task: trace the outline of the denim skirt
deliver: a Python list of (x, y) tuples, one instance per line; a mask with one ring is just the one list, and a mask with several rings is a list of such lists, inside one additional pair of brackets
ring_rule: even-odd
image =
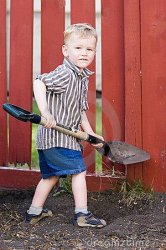
[(44, 150), (38, 150), (39, 158), (39, 162), (41, 174), (43, 179), (46, 179), (52, 176), (63, 176), (81, 173), (82, 172), (86, 170), (86, 167), (82, 156), (82, 152), (80, 151), (65, 148), (57, 147), (56, 147)]

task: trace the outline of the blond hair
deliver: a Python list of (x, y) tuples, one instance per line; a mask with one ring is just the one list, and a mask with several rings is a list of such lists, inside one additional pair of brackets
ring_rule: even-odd
[(80, 35), (81, 37), (85, 37), (94, 36), (96, 40), (97, 43), (97, 33), (96, 31), (90, 24), (86, 23), (76, 23), (78, 24), (73, 24), (68, 27), (67, 28), (64, 32), (64, 43), (66, 44), (67, 41), (71, 34), (74, 33)]

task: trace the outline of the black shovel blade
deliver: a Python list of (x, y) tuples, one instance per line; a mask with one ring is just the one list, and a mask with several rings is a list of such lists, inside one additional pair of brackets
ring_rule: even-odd
[(106, 143), (105, 143), (102, 148), (97, 149), (98, 152), (106, 157), (113, 162), (122, 164), (126, 165), (131, 164), (142, 162), (143, 162), (150, 159), (150, 154), (143, 150), (132, 145), (125, 143), (127, 142), (115, 141), (111, 141)]
[(27, 111), (19, 107), (12, 104), (6, 103), (4, 104), (3, 105), (3, 109), (12, 116), (19, 120), (26, 122), (27, 120), (26, 116), (31, 114), (30, 113), (30, 112)]
[(9, 103), (5, 103), (4, 105), (3, 103), (3, 109), (12, 116), (16, 118), (16, 119), (21, 121), (26, 122), (28, 121), (32, 123), (39, 124), (41, 120), (41, 117), (38, 115), (30, 112), (15, 105)]

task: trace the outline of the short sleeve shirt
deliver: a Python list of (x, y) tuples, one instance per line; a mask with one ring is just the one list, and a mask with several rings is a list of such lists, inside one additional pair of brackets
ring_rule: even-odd
[[(45, 84), (46, 88), (46, 94), (48, 106), (51, 114), (54, 115), (56, 122), (65, 126), (75, 129), (80, 129), (81, 122), (81, 113), (89, 108), (88, 106), (87, 97), (89, 76), (94, 73), (87, 69), (85, 69), (81, 72), (77, 67), (66, 58), (65, 58), (62, 65), (60, 65), (54, 70), (49, 73), (42, 74), (37, 76), (37, 79), (41, 80)], [(46, 128), (40, 125), (39, 126), (37, 132), (36, 149), (46, 149), (54, 147), (62, 147), (71, 149), (76, 150), (81, 150), (80, 143), (75, 137), (69, 136), (50, 128)]]

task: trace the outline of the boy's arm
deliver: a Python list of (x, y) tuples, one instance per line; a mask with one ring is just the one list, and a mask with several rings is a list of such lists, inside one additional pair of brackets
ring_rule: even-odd
[(51, 115), (50, 111), (49, 111), (46, 99), (46, 87), (44, 83), (38, 79), (34, 81), (33, 87), (35, 99), (37, 103), (39, 109), (41, 113), (41, 115), (47, 119), (47, 122), (45, 126), (46, 128), (50, 128), (55, 126), (56, 124), (56, 122), (53, 116), (54, 115)]
[[(83, 130), (89, 134), (90, 134), (97, 137), (102, 140), (104, 141), (104, 138), (101, 136), (95, 133), (94, 132), (90, 124), (85, 111), (83, 111), (82, 114), (82, 121), (81, 126)], [(97, 144), (91, 144), (94, 146), (98, 148), (102, 147), (104, 145), (101, 143)]]

